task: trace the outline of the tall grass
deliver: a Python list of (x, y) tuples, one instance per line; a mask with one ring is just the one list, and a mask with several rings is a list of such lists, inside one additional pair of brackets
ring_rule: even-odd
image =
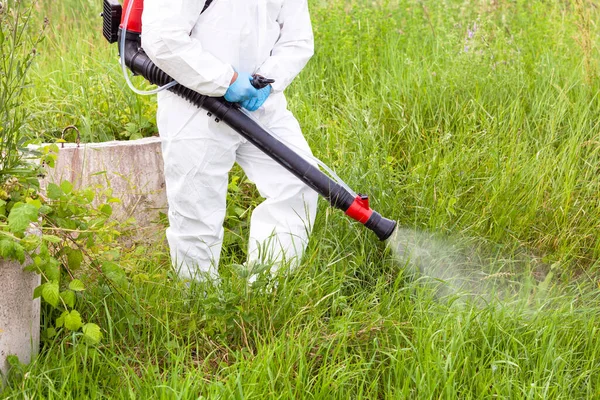
[(19, 172), (23, 167), (23, 163), (21, 151), (24, 139), (23, 128), (27, 121), (27, 115), (23, 103), (24, 90), (28, 83), (27, 74), (35, 57), (37, 46), (41, 37), (39, 32), (43, 30), (43, 23), (38, 27), (31, 23), (32, 8), (17, 2), (9, 1), (4, 4), (0, 2), (0, 144), (0, 182), (4, 183), (7, 178)]
[[(139, 97), (127, 89), (120, 71), (117, 48), (109, 44), (102, 36), (102, 2), (92, 0), (57, 2), (37, 1), (37, 10), (40, 18), (48, 18), (50, 25), (33, 72), (36, 76), (35, 90), (30, 93), (29, 107), (36, 121), (31, 125), (36, 135), (47, 140), (58, 137), (66, 126), (73, 125), (78, 127), (85, 141), (105, 141), (117, 139), (138, 138), (155, 134), (157, 129), (153, 125), (156, 106), (154, 97)], [(135, 84), (143, 86), (144, 82), (138, 78)]]
[[(322, 202), (314, 233), (302, 266), (293, 273), (248, 288), (238, 268), (244, 260), (248, 213), (259, 198), (237, 168), (232, 174), (221, 286), (195, 285), (189, 290), (169, 273), (166, 251), (158, 246), (138, 249), (121, 260), (132, 280), (118, 291), (100, 280), (82, 308), (105, 329), (105, 342), (99, 347), (82, 346), (78, 335), (48, 340), (39, 359), (16, 376), (4, 394), (9, 398), (35, 397), (54, 398), (369, 398), (600, 398), (599, 304), (597, 275), (599, 203), (598, 80), (589, 78), (595, 73), (598, 9), (592, 2), (496, 1), (312, 1), (311, 6), (317, 47), (315, 57), (288, 92), (288, 100), (316, 154), (335, 169), (355, 190), (372, 194), (374, 207), (407, 227), (470, 241), (489, 262), (488, 273), (511, 278), (520, 296), (486, 304), (465, 301), (459, 292), (443, 297), (417, 279), (368, 232)], [(100, 38), (98, 4), (89, 0), (40, 3), (39, 13), (50, 17), (52, 32), (41, 49), (31, 107), (36, 120), (31, 126), (39, 135), (53, 134), (69, 123), (78, 125), (89, 141), (119, 137), (128, 121), (135, 133), (152, 134), (143, 121), (152, 121), (153, 99), (135, 97), (124, 89), (115, 58), (117, 52)]]
[[(592, 266), (599, 257), (598, 216), (598, 123), (600, 115), (597, 80), (589, 80), (585, 60), (597, 54), (590, 46), (578, 46), (580, 35), (592, 35), (595, 44), (599, 32), (579, 30), (580, 12), (575, 4), (535, 2), (385, 2), (371, 7), (364, 3), (336, 1), (314, 13), (317, 53), (290, 97), (313, 146), (357, 188), (378, 195), (379, 207), (398, 217), (403, 225), (470, 235), (532, 248), (547, 256), (547, 262), (564, 261), (576, 268)], [(597, 19), (599, 11), (590, 5), (584, 12)]]

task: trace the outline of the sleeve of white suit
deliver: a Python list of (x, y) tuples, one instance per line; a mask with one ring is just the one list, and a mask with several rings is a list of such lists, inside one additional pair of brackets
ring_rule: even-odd
[(224, 95), (234, 75), (234, 70), (232, 66), (222, 62), (207, 51), (203, 51), (201, 43), (189, 36), (200, 15), (205, 2), (200, 0), (145, 0), (142, 18), (143, 31), (142, 36), (142, 46), (149, 57), (156, 65), (182, 85), (202, 94), (215, 97)]
[(307, 0), (285, 0), (278, 18), (281, 29), (280, 36), (273, 49), (269, 58), (260, 66), (258, 73), (266, 77), (274, 79), (276, 82), (272, 84), (273, 92), (278, 92), (283, 91), (302, 70), (314, 53), (314, 40)]

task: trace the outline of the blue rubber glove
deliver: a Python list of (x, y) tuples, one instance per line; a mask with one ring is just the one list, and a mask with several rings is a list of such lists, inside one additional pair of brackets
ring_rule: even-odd
[(271, 85), (269, 85), (261, 89), (257, 90), (257, 95), (249, 99), (244, 101), (241, 103), (242, 107), (250, 111), (255, 111), (259, 109), (264, 103), (270, 95), (272, 90)]
[(252, 86), (251, 82), (253, 78), (250, 74), (246, 73), (238, 73), (238, 77), (229, 87), (226, 92), (224, 96), (225, 100), (234, 103), (239, 102), (243, 102), (252, 99), (258, 95), (258, 90)]

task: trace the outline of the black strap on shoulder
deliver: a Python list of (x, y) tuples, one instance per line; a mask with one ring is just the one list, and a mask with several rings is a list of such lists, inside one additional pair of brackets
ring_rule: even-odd
[(206, 0), (205, 4), (201, 12), (202, 13), (209, 7), (213, 0)]

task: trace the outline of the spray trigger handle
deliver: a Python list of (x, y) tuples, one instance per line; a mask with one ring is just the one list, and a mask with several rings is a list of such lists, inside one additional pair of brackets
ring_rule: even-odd
[(251, 83), (256, 89), (260, 89), (264, 88), (270, 84), (276, 82), (274, 81), (276, 80), (267, 78), (258, 74), (254, 74), (253, 76), (252, 74), (252, 79)]

